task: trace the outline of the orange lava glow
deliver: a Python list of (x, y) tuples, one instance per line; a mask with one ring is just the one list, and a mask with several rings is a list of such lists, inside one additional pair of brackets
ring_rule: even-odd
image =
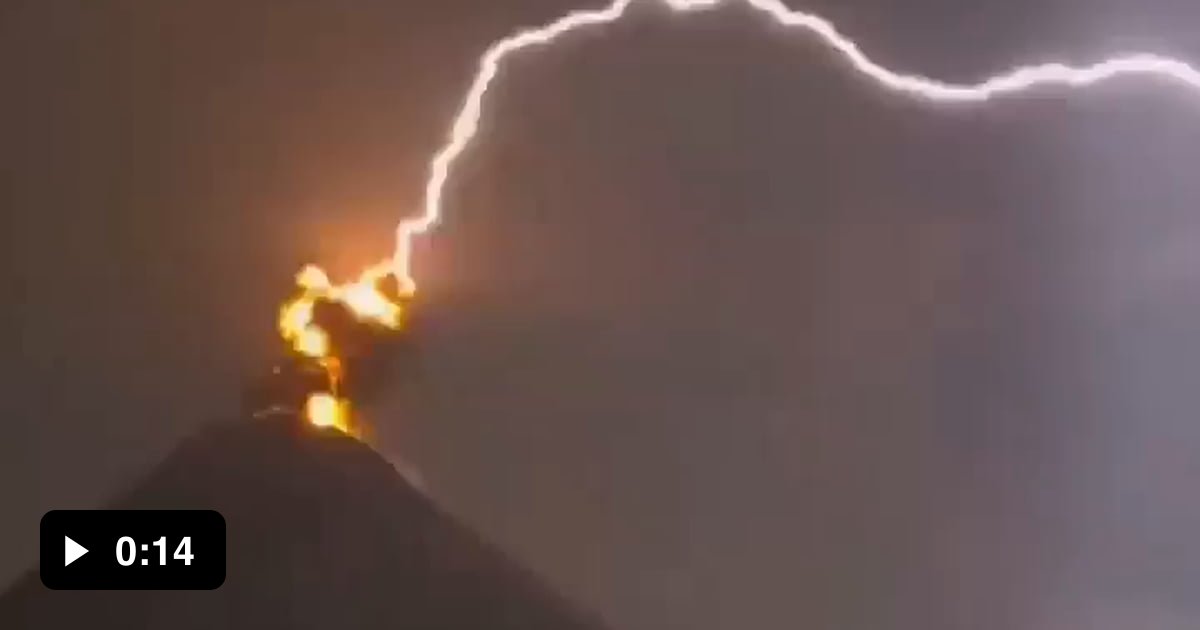
[(313, 426), (334, 428), (345, 433), (352, 433), (350, 422), (349, 403), (345, 399), (339, 398), (327, 392), (321, 392), (310, 395), (306, 403), (305, 417)]
[(404, 313), (403, 306), (383, 291), (380, 285), (391, 274), (390, 262), (366, 268), (354, 281), (343, 284), (333, 284), (324, 270), (314, 265), (305, 266), (295, 277), (299, 293), (282, 305), (277, 323), (280, 334), (294, 352), (319, 362), (329, 376), (332, 392), (313, 393), (308, 399), (305, 410), (306, 420), (316, 426), (331, 427), (350, 433), (351, 426), (348, 401), (338, 396), (337, 390), (341, 380), (341, 361), (330, 341), (329, 332), (321, 328), (314, 318), (317, 303), (322, 300), (342, 304), (362, 322), (398, 331), (402, 326)]

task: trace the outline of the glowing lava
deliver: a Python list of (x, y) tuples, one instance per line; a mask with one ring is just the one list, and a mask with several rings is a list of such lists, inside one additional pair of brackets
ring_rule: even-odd
[(277, 322), (279, 332), (294, 352), (316, 362), (325, 370), (331, 391), (311, 394), (306, 402), (305, 415), (309, 422), (317, 426), (333, 427), (348, 433), (350, 428), (350, 412), (349, 401), (340, 397), (343, 358), (338, 355), (341, 349), (334, 346), (330, 334), (317, 323), (315, 316), (318, 302), (325, 301), (341, 304), (361, 322), (399, 331), (403, 322), (403, 307), (384, 292), (381, 285), (389, 277), (390, 269), (382, 264), (367, 269), (353, 282), (337, 285), (331, 283), (326, 273), (315, 265), (307, 265), (295, 276), (299, 293), (282, 305)]
[(327, 392), (318, 392), (309, 396), (305, 406), (305, 416), (312, 426), (334, 428), (346, 433), (351, 433), (349, 402), (345, 400)]
[(402, 307), (383, 292), (379, 284), (389, 276), (390, 270), (382, 264), (366, 269), (354, 282), (338, 285), (332, 284), (324, 270), (314, 265), (308, 265), (297, 274), (296, 282), (301, 292), (281, 307), (278, 323), (278, 330), (295, 352), (314, 359), (320, 359), (330, 356), (331, 350), (328, 332), (320, 328), (314, 320), (315, 308), (318, 301), (324, 300), (344, 305), (362, 321), (396, 330), (401, 327), (403, 311)]

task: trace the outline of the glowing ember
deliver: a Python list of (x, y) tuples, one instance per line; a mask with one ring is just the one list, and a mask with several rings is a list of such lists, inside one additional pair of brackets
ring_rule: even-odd
[(325, 357), (329, 352), (329, 344), (328, 335), (321, 329), (314, 327), (304, 327), (299, 334), (293, 343), (295, 349), (306, 356), (315, 357)]
[(351, 431), (349, 420), (349, 402), (326, 392), (318, 392), (310, 395), (306, 402), (305, 415), (308, 422), (315, 426), (334, 428), (347, 433)]
[(326, 300), (344, 305), (361, 321), (393, 329), (400, 329), (403, 312), (402, 306), (383, 293), (379, 285), (389, 274), (388, 268), (382, 264), (367, 269), (353, 282), (340, 285), (332, 284), (323, 270), (313, 265), (308, 265), (297, 274), (296, 282), (301, 291), (299, 295), (284, 304), (281, 309), (278, 324), (279, 331), (297, 353), (316, 359), (329, 356), (328, 334), (314, 322), (314, 306), (318, 300)]
[[(390, 274), (389, 265), (381, 264), (367, 269), (355, 281), (339, 285), (333, 284), (322, 269), (313, 265), (304, 266), (295, 279), (300, 292), (281, 307), (277, 324), (279, 332), (294, 352), (316, 361), (324, 368), (335, 391), (342, 378), (340, 361), (328, 331), (324, 330), (315, 320), (317, 302), (324, 301), (341, 304), (361, 322), (397, 331), (402, 325), (404, 312), (398, 296), (388, 296), (381, 287)], [(306, 407), (306, 417), (313, 425), (333, 427), (349, 432), (349, 409), (347, 401), (329, 393), (318, 393), (309, 397)]]

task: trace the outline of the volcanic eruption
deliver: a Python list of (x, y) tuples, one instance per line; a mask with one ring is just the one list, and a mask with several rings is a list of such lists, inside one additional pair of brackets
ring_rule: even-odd
[(389, 352), (402, 341), (401, 332), (406, 320), (410, 295), (402, 293), (400, 285), (383, 264), (368, 268), (355, 281), (339, 285), (333, 284), (322, 269), (308, 264), (296, 277), (297, 292), (281, 305), (277, 326), (286, 346), (286, 359), (274, 367), (260, 399), (251, 400), (249, 412), (259, 416), (278, 412), (301, 413), (312, 425), (335, 428), (343, 432), (358, 435), (350, 401), (363, 399), (377, 387)]
[(184, 442), (131, 492), (109, 506), (118, 509), (215, 509), (226, 518), (228, 536), (226, 583), (215, 591), (47, 591), (34, 569), (0, 597), (0, 628), (430, 628), (500, 628), (520, 630), (601, 628), (597, 620), (576, 610), (552, 590), (437, 507), (366, 443), (354, 409), (375, 397), (390, 378), (393, 366), (413, 345), (407, 325), (410, 299), (382, 267), (369, 269), (353, 282), (336, 286), (314, 265), (298, 273), (295, 293), (282, 304), (277, 324), (284, 344), (280, 360), (244, 392), (242, 418), (213, 425)]
[(225, 585), (213, 591), (48, 591), (33, 568), (0, 598), (0, 628), (314, 628), (415, 628), (543, 630), (601, 628), (600, 621), (576, 609), (539, 579), (490, 546), (412, 486), (398, 470), (364, 442), (349, 401), (370, 401), (390, 378), (393, 365), (412, 347), (406, 325), (409, 301), (389, 274), (370, 269), (351, 284), (333, 285), (317, 267), (306, 267), (297, 278), (297, 292), (282, 305), (278, 326), (286, 345), (281, 359), (245, 392), (242, 418), (216, 423), (185, 441), (131, 491), (107, 506), (117, 509), (212, 509), (225, 516), (228, 543)]

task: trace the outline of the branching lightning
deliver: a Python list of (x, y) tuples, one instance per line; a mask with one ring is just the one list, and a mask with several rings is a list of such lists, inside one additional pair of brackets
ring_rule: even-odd
[[(859, 73), (885, 89), (936, 102), (981, 102), (1041, 85), (1083, 87), (1122, 75), (1152, 75), (1175, 80), (1200, 91), (1200, 71), (1183, 61), (1153, 54), (1139, 53), (1116, 56), (1088, 66), (1072, 66), (1058, 61), (1018, 67), (973, 84), (954, 84), (914, 74), (899, 73), (884, 66), (867, 56), (855, 41), (842, 34), (831, 22), (815, 14), (790, 9), (779, 0), (659, 0), (676, 12), (690, 12), (708, 9), (733, 2), (741, 2), (782, 26), (807, 31), (843, 57)], [(393, 260), (393, 272), (406, 292), (414, 292), (417, 285), (411, 269), (412, 240), (431, 230), (442, 217), (444, 192), (456, 161), (470, 146), (478, 132), (484, 98), (505, 61), (510, 55), (526, 49), (547, 45), (573, 32), (617, 21), (622, 18), (635, 0), (614, 0), (603, 8), (570, 12), (540, 27), (523, 29), (495, 42), (481, 55), (477, 72), (453, 121), (449, 138), (431, 160), (426, 184), (423, 211), (417, 217), (403, 220), (397, 228), (397, 244)]]
[[(403, 306), (380, 292), (378, 283), (386, 276), (394, 280), (402, 300), (412, 296), (418, 287), (411, 266), (413, 240), (435, 228), (444, 213), (444, 194), (456, 163), (477, 137), (485, 98), (506, 60), (516, 52), (549, 45), (569, 34), (620, 20), (635, 1), (648, 3), (652, 0), (614, 0), (602, 8), (573, 10), (542, 26), (523, 29), (492, 43), (479, 58), (478, 67), (451, 126), (447, 140), (430, 160), (421, 213), (401, 221), (396, 230), (396, 248), (391, 258), (369, 268), (357, 279), (343, 285), (331, 285), (319, 269), (306, 269), (297, 280), (302, 293), (284, 306), (279, 321), (280, 332), (298, 354), (336, 364), (337, 356), (326, 347), (324, 331), (312, 320), (312, 304), (319, 299), (332, 299), (342, 303), (364, 320), (400, 327)], [(657, 0), (676, 13), (696, 12), (738, 2), (779, 25), (811, 34), (842, 58), (853, 70), (882, 88), (914, 98), (943, 103), (981, 102), (1043, 85), (1080, 88), (1123, 75), (1146, 75), (1174, 80), (1186, 87), (1200, 91), (1200, 71), (1183, 61), (1150, 53), (1121, 54), (1083, 67), (1055, 61), (1018, 67), (972, 84), (957, 84), (891, 70), (866, 55), (855, 41), (842, 34), (831, 22), (813, 13), (790, 9), (780, 0)]]

